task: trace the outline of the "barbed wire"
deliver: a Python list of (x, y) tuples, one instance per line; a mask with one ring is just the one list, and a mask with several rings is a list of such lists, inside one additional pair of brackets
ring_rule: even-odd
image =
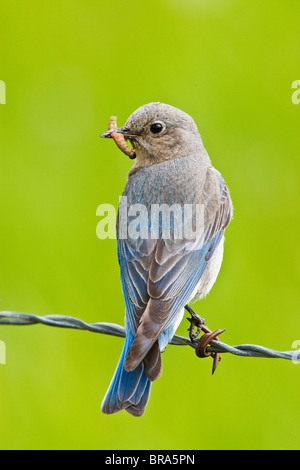
[[(48, 325), (49, 326), (82, 330), (120, 337), (126, 337), (126, 331), (123, 326), (113, 323), (101, 322), (89, 324), (80, 319), (75, 318), (71, 316), (57, 315), (38, 316), (38, 315), (7, 311), (2, 311), (0, 314), (0, 325), (16, 325), (20, 326), (38, 324)], [(296, 362), (300, 362), (300, 350), (286, 351), (278, 351), (257, 345), (249, 344), (244, 344), (235, 346), (231, 346), (221, 341), (211, 340), (209, 344), (206, 348), (207, 355), (212, 354), (230, 353), (237, 356), (248, 357), (273, 358), (279, 358), (289, 360)], [(197, 338), (192, 341), (189, 338), (177, 335), (175, 335), (169, 344), (178, 346), (187, 345), (195, 349), (201, 340), (201, 338)]]

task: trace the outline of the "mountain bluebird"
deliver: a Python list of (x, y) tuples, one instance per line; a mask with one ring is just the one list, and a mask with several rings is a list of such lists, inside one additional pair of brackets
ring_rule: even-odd
[[(134, 416), (140, 416), (144, 413), (150, 392), (151, 383), (160, 377), (162, 369), (161, 353), (171, 340), (183, 317), (184, 307), (192, 300), (203, 298), (212, 288), (220, 269), (223, 255), (224, 232), (231, 219), (232, 207), (229, 192), (221, 175), (212, 165), (193, 119), (183, 111), (163, 103), (150, 103), (139, 108), (130, 116), (124, 127), (117, 129), (132, 145), (137, 159), (129, 172), (128, 179), (120, 204), (117, 223), (118, 255), (126, 313), (125, 317), (126, 337), (122, 353), (113, 378), (101, 406), (103, 413), (111, 414), (124, 409)], [(193, 228), (192, 237), (179, 230), (175, 236), (176, 223), (169, 221), (169, 236), (163, 236), (164, 217), (150, 217), (151, 210), (161, 208), (185, 208), (190, 206), (194, 209), (190, 218)], [(136, 226), (144, 236), (136, 236), (129, 226), (133, 219), (129, 216), (132, 206), (146, 213), (147, 217), (138, 217), (139, 222)], [(196, 219), (196, 206), (201, 208), (200, 223)], [(109, 138), (112, 130), (102, 135)]]

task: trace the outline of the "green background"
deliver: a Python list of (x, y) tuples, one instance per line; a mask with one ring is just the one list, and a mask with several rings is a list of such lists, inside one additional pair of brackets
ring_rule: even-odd
[[(117, 115), (120, 126), (138, 106), (156, 100), (176, 106), (193, 116), (215, 167), (220, 170), (229, 187), (235, 208), (234, 219), (227, 230), (224, 261), (219, 278), (208, 297), (194, 306), (212, 329), (227, 328), (222, 340), (232, 345), (246, 343), (259, 344), (279, 350), (292, 350), (292, 342), (300, 339), (300, 249), (299, 245), (300, 161), (300, 106), (292, 104), (292, 82), (300, 78), (300, 1), (182, 0), (143, 1), (61, 0), (0, 0), (0, 78), (7, 86), (6, 105), (0, 105), (0, 283), (1, 309), (44, 315), (51, 314), (73, 315), (88, 322), (107, 321), (123, 324), (124, 312), (115, 240), (99, 240), (96, 236), (96, 208), (103, 203), (117, 204), (132, 162), (118, 150), (112, 141), (99, 139), (100, 132), (106, 130), (110, 114)], [(153, 386), (145, 416), (136, 419), (124, 412), (109, 416), (101, 414), (100, 405), (114, 371), (124, 340), (92, 333), (40, 326), (0, 326), (0, 339), (6, 343), (6, 365), (0, 365), (0, 449), (300, 449), (300, 408), (299, 404), (300, 366), (287, 361), (224, 356), (215, 376), (211, 376), (211, 359), (199, 360), (191, 348), (169, 346), (163, 356), (163, 375)], [(178, 333), (187, 334), (188, 321), (183, 320)]]

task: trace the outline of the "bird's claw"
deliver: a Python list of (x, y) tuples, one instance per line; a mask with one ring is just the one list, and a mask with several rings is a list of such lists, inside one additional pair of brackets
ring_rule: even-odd
[[(213, 358), (212, 375), (215, 371), (221, 358), (219, 353), (215, 352), (211, 352), (207, 351), (207, 347), (211, 341), (219, 341), (218, 336), (226, 330), (222, 329), (224, 330), (219, 329), (213, 332), (206, 326), (204, 318), (203, 319), (186, 304), (185, 309), (191, 314), (191, 318), (186, 318), (192, 325), (188, 328), (190, 340), (193, 342), (203, 330), (204, 334), (200, 339), (197, 344), (196, 349), (196, 355), (201, 358), (210, 356)], [(197, 329), (195, 332), (195, 327)]]
[[(191, 324), (189, 328), (188, 329), (189, 333), (189, 337), (192, 342), (198, 337), (202, 329), (205, 324), (205, 320), (200, 317), (198, 318), (200, 319), (196, 319), (192, 317), (191, 318), (187, 318), (187, 319)], [(196, 331), (195, 329), (196, 327)]]
[[(186, 319), (191, 323), (191, 324), (189, 328), (188, 328), (190, 340), (193, 342), (199, 335), (205, 324), (205, 319), (201, 318), (198, 314), (187, 305), (186, 304), (185, 309), (190, 313), (191, 317)], [(196, 330), (195, 332), (195, 328), (197, 328)]]

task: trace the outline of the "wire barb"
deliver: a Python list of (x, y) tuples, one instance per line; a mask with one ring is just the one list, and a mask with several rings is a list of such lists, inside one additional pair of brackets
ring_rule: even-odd
[[(59, 315), (53, 315), (41, 316), (16, 312), (6, 311), (0, 312), (0, 325), (16, 325), (20, 326), (37, 324), (41, 324), (50, 326), (83, 330), (120, 337), (126, 337), (126, 331), (124, 327), (113, 323), (102, 322), (89, 324), (80, 319), (69, 316)], [(300, 351), (295, 350), (291, 351), (278, 351), (257, 345), (245, 344), (235, 346), (231, 346), (220, 341), (211, 340), (205, 348), (206, 354), (214, 354), (229, 353), (233, 355), (245, 357), (278, 358), (300, 362)], [(176, 335), (175, 334), (170, 344), (179, 346), (186, 345), (196, 349), (202, 337), (192, 341), (188, 338)]]

